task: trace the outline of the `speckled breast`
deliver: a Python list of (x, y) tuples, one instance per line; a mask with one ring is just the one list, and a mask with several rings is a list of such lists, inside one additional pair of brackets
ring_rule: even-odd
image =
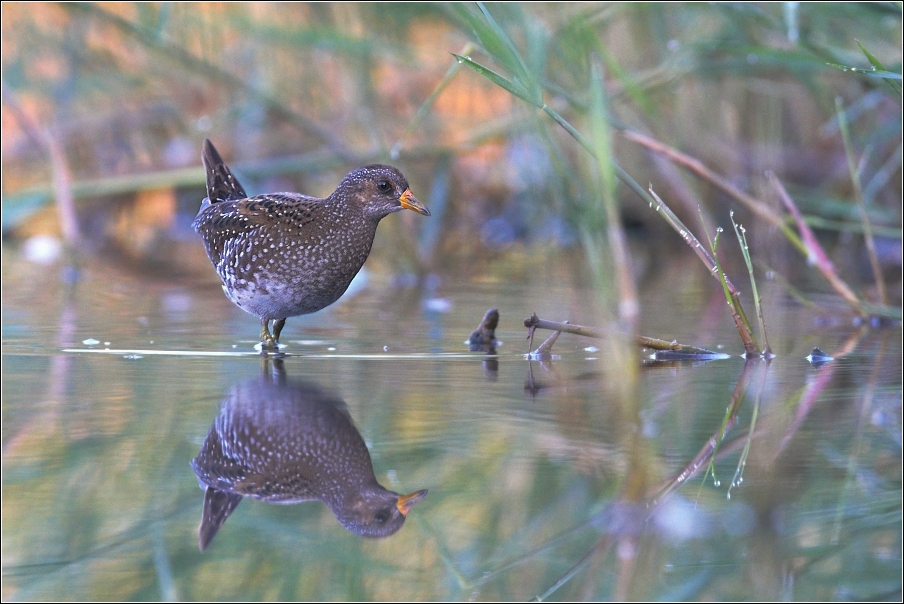
[(222, 281), (224, 292), (240, 308), (262, 319), (279, 319), (315, 312), (335, 302), (345, 291), (366, 260), (376, 232), (376, 225), (360, 217), (349, 217), (342, 214), (330, 214), (303, 221), (287, 217), (282, 208), (270, 205), (266, 222), (260, 216), (247, 218), (239, 213), (232, 217), (231, 224), (216, 228), (216, 223), (224, 221), (228, 214), (220, 210), (221, 216), (205, 222), (200, 215), (197, 222), (209, 256)]

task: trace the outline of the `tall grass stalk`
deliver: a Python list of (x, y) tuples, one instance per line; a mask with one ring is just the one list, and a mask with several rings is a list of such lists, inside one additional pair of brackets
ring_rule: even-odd
[(854, 188), (855, 196), (860, 211), (865, 243), (871, 267), (878, 291), (880, 303), (884, 306), (888, 306), (888, 298), (882, 273), (878, 260), (871, 226), (864, 200), (860, 177), (860, 173), (851, 143), (849, 130), (842, 99), (838, 96), (835, 100), (836, 111), (846, 155), (848, 168)]
[(638, 318), (639, 308), (626, 241), (620, 218), (616, 196), (616, 180), (614, 166), (608, 115), (608, 104), (605, 92), (602, 64), (598, 57), (593, 57), (592, 62), (590, 87), (591, 109), (591, 129), (597, 169), (594, 171), (596, 183), (595, 189), (601, 197), (606, 220), (609, 247), (613, 260), (614, 279), (618, 294), (618, 315), (634, 336)]
[[(427, 115), (433, 107), (437, 99), (453, 80), (458, 73), (463, 64), (458, 60), (454, 60), (443, 77), (420, 107), (403, 132), (391, 148), (390, 155), (394, 160), (398, 159), (402, 145), (407, 138)], [(466, 56), (473, 51), (474, 47), (473, 43), (467, 42), (463, 47), (459, 54)]]
[(767, 358), (773, 356), (768, 340), (765, 324), (765, 319), (762, 307), (762, 300), (757, 288), (753, 267), (746, 236), (746, 231), (743, 226), (738, 225), (734, 219), (734, 212), (732, 211), (730, 216), (749, 275), (756, 311), (765, 346), (762, 353)]
[[(737, 329), (744, 345), (746, 354), (757, 356), (759, 352), (749, 324), (740, 302), (740, 293), (719, 266), (714, 252), (718, 237), (718, 230), (715, 240), (710, 240), (707, 231), (707, 237), (714, 255), (709, 254), (697, 238), (654, 191), (651, 186), (650, 193), (655, 201), (655, 208), (657, 212), (691, 247), (704, 264), (709, 272), (720, 282), (726, 295)], [(704, 230), (706, 230), (705, 221), (701, 219)]]

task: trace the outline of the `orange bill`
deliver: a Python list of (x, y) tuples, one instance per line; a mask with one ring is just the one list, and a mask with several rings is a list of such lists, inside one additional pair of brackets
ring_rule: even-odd
[(398, 509), (403, 516), (407, 516), (410, 509), (426, 495), (428, 491), (426, 489), (418, 491), (409, 494), (400, 496), (396, 504)]
[(404, 193), (400, 196), (399, 200), (403, 208), (414, 211), (426, 216), (430, 215), (429, 210), (420, 202), (416, 199), (409, 189), (406, 189)]

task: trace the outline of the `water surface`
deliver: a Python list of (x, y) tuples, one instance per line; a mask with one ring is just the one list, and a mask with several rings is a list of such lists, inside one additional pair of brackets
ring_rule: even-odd
[[(901, 592), (901, 329), (862, 329), (841, 318), (826, 323), (766, 284), (767, 324), (777, 359), (744, 364), (741, 345), (717, 289), (704, 280), (681, 288), (664, 277), (644, 286), (641, 328), (643, 334), (721, 350), (734, 356), (718, 362), (643, 364), (636, 398), (626, 401), (606, 344), (563, 334), (549, 362), (528, 362), (523, 319), (535, 312), (543, 318), (593, 324), (593, 294), (557, 266), (476, 281), (441, 282), (426, 295), (375, 276), (361, 293), (325, 313), (289, 320), (284, 334), (286, 378), (315, 384), (344, 402), (371, 455), (375, 476), (382, 486), (400, 493), (429, 489), (396, 535), (369, 540), (345, 530), (320, 501), (284, 506), (245, 499), (202, 554), (196, 537), (204, 495), (188, 462), (197, 455), (224, 399), (235, 385), (273, 371), (254, 350), (258, 320), (234, 308), (216, 289), (137, 277), (88, 264), (74, 288), (62, 285), (57, 269), (36, 269), (5, 256), (3, 282), (3, 597), (9, 600), (90, 599), (302, 599), (602, 599), (793, 600), (898, 599)], [(468, 352), (464, 341), (489, 307), (499, 307), (501, 345), (494, 356)], [(727, 420), (729, 429), (712, 465), (688, 468)], [(815, 345), (837, 358), (817, 369), (804, 358)]]

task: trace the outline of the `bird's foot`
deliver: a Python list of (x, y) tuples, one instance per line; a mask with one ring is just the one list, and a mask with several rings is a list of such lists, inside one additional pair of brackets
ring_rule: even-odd
[(280, 334), (286, 322), (286, 319), (280, 319), (274, 320), (273, 329), (273, 339), (278, 347)]
[(279, 349), (278, 340), (270, 333), (268, 320), (262, 320), (260, 336), (261, 343), (260, 344), (262, 353), (273, 352), (278, 352)]

